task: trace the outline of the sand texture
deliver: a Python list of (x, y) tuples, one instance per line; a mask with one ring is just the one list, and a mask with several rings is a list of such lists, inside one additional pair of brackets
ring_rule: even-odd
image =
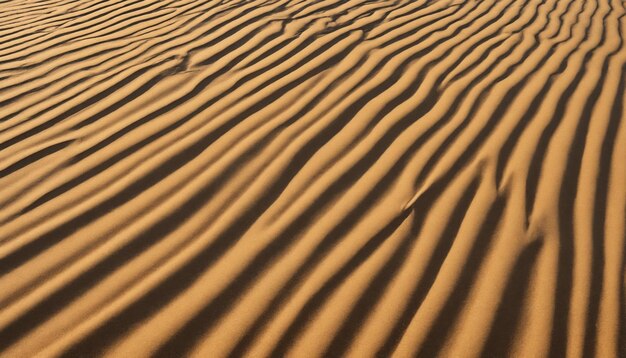
[(369, 357), (626, 357), (626, 2), (622, 0), (0, 0), (0, 357)]

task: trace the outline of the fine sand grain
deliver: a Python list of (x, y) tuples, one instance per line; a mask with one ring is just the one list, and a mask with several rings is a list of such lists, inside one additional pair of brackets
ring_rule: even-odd
[(626, 2), (622, 0), (0, 0), (0, 357), (227, 357), (626, 357)]

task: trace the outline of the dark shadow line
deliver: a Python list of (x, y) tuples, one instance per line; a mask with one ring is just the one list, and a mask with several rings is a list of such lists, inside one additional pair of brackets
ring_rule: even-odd
[(495, 237), (498, 236), (496, 229), (499, 225), (503, 215), (506, 203), (506, 198), (502, 196), (498, 196), (493, 203), (482, 224), (479, 232), (463, 266), (464, 267), (451, 293), (447, 298), (445, 303), (434, 322), (416, 356), (419, 357), (437, 357), (444, 346), (454, 325), (457, 321), (459, 314), (464, 308), (472, 287), (477, 278), (480, 269)]
[(510, 357), (513, 353), (511, 349), (522, 320), (526, 302), (533, 273), (535, 269), (536, 262), (543, 246), (543, 238), (536, 238), (533, 242), (529, 244), (522, 251), (513, 267), (506, 284), (495, 314), (490, 330), (480, 356), (483, 357)]
[[(394, 277), (399, 269), (404, 265), (413, 243), (417, 238), (421, 230), (425, 216), (432, 204), (447, 188), (443, 188), (437, 192), (429, 192), (428, 198), (422, 197), (419, 204), (413, 208), (420, 213), (415, 216), (412, 232), (413, 238), (402, 243), (392, 257), (388, 260), (386, 264), (375, 276), (359, 299), (347, 315), (339, 330), (335, 333), (334, 338), (324, 352), (323, 357), (340, 357), (344, 356), (362, 325), (371, 314)], [(444, 231), (441, 235), (432, 255), (427, 259), (429, 263), (424, 273), (425, 277), (431, 276), (435, 277), (431, 271), (438, 265), (432, 263), (443, 262), (449, 250), (478, 188), (479, 181), (475, 178), (468, 186), (451, 213), (449, 222)]]

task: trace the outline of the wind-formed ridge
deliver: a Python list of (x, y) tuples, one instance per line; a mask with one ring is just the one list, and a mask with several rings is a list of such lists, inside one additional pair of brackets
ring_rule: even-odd
[(184, 357), (439, 357), (626, 357), (626, 44), (626, 3), (621, 0), (50, 0), (0, 0), (0, 356), (13, 357)]

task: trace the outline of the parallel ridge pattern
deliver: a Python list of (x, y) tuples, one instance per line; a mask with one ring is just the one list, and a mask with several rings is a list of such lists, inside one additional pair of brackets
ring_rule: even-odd
[(0, 350), (5, 357), (110, 355), (115, 357), (328, 356), (524, 356), (626, 356), (625, 292), (626, 150), (626, 2), (617, 0), (5, 0), (0, 3)]

